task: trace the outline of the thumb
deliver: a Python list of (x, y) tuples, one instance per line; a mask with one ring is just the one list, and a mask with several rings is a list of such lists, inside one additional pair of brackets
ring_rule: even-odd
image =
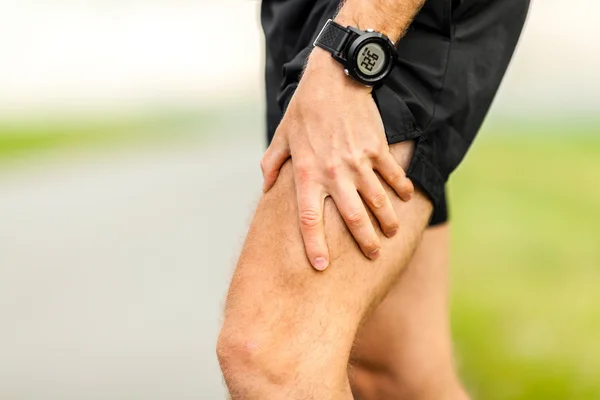
[(270, 145), (263, 156), (260, 164), (263, 176), (263, 192), (266, 193), (273, 186), (277, 179), (281, 167), (290, 156), (290, 152), (287, 140), (279, 135), (275, 135)]

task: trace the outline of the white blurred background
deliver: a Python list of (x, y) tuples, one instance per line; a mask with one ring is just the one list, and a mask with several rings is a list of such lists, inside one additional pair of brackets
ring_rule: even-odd
[[(213, 101), (221, 102), (260, 101), (262, 85), (262, 34), (259, 29), (258, 14), (259, 2), (244, 0), (173, 0), (126, 0), (120, 1), (98, 0), (2, 0), (0, 4), (0, 47), (3, 53), (0, 68), (0, 111), (4, 113), (37, 113), (80, 110), (91, 111), (147, 107), (150, 103)], [(567, 4), (557, 0), (538, 1), (534, 3), (520, 48), (496, 105), (496, 111), (502, 114), (511, 113), (591, 111), (600, 90), (600, 42), (600, 26), (596, 22), (600, 4), (593, 0), (574, 0)]]
[(11, 113), (31, 113), (111, 110), (119, 112), (146, 107), (151, 103), (175, 103), (205, 101), (257, 101), (261, 87), (261, 34), (258, 27), (258, 1), (227, 0), (213, 1), (202, 0), (148, 1), (70, 0), (23, 0), (18, 2), (3, 0), (0, 7), (0, 44), (3, 61), (0, 65), (0, 111)]

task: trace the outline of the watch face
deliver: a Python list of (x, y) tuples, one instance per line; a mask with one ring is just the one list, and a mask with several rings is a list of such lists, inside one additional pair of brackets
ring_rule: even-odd
[(380, 73), (385, 67), (387, 62), (386, 58), (387, 58), (386, 54), (382, 46), (378, 43), (370, 42), (361, 47), (358, 52), (357, 63), (358, 68), (361, 73), (367, 76), (374, 76)]

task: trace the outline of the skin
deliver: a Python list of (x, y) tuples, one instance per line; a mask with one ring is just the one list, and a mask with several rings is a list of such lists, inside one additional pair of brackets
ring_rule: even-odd
[[(324, 227), (331, 254), (331, 266), (322, 273), (313, 269), (305, 256), (295, 195), (296, 191), (292, 164), (289, 160), (283, 166), (276, 183), (260, 200), (231, 283), (226, 305), (224, 323), (219, 336), (216, 352), (232, 399), (353, 399), (347, 373), (348, 363), (356, 335), (361, 325), (386, 296), (408, 263), (421, 240), (432, 210), (431, 202), (417, 189), (411, 202), (403, 202), (390, 186), (381, 181), (396, 213), (403, 222), (397, 234), (391, 238), (386, 238), (380, 230), (376, 231), (382, 247), (381, 255), (376, 260), (367, 260), (360, 251), (337, 208), (331, 199), (325, 199)], [(407, 142), (389, 146), (399, 165), (406, 167), (412, 155), (413, 144)]]
[[(323, 207), (325, 198), (332, 198), (357, 243), (366, 257), (373, 260), (380, 256), (381, 242), (375, 232), (375, 226), (368, 221), (367, 210), (373, 212), (386, 236), (391, 237), (396, 234), (399, 224), (398, 216), (394, 214), (390, 200), (377, 180), (377, 172), (392, 187), (400, 198), (406, 201), (410, 200), (414, 187), (389, 152), (382, 122), (369, 88), (359, 84), (343, 75), (341, 66), (324, 50), (316, 47), (309, 57), (303, 76), (271, 143), (261, 162), (261, 166), (265, 180), (264, 190), (268, 191), (277, 179), (281, 166), (291, 155), (296, 185), (300, 227), (308, 259), (316, 270), (323, 270), (329, 266), (330, 257), (323, 224)], [(414, 0), (397, 1), (377, 0), (366, 2), (359, 0), (347, 0), (334, 20), (343, 26), (352, 25), (362, 29), (373, 28), (395, 40), (399, 39), (422, 5), (422, 1)]]
[[(317, 270), (323, 270), (329, 265), (329, 253), (324, 231), (323, 206), (325, 198), (331, 196), (346, 224), (365, 256), (373, 260), (380, 256), (381, 242), (367, 216), (367, 208), (375, 214), (384, 233), (389, 237), (395, 235), (399, 226), (399, 221), (390, 201), (376, 175), (376, 170), (404, 201), (409, 201), (415, 188), (389, 151), (380, 115), (369, 89), (341, 76), (334, 75), (337, 96), (333, 96), (319, 83), (329, 79), (333, 60), (324, 50), (316, 49), (287, 111), (261, 164), (265, 178), (265, 191), (269, 190), (279, 173), (279, 166), (291, 155), (296, 186), (300, 225), (308, 259)], [(339, 73), (339, 65), (332, 65), (337, 68), (333, 73)], [(349, 98), (353, 100), (349, 103), (345, 102)]]
[(350, 358), (349, 377), (355, 400), (399, 400), (408, 399), (467, 400), (468, 398), (455, 374), (449, 325), (448, 302), (449, 227), (444, 223), (427, 229), (417, 250), (408, 265), (383, 301), (358, 330)]
[[(456, 399), (465, 398), (454, 376), (445, 313), (445, 290), (434, 291), (445, 284), (444, 275), (434, 272), (445, 262), (432, 249), (443, 244), (443, 234), (425, 234), (423, 250), (416, 252), (414, 267), (403, 273), (420, 244), (433, 208), (430, 200), (407, 179), (404, 172), (412, 157), (415, 145), (410, 142), (388, 146), (379, 113), (368, 89), (346, 78), (328, 53), (316, 48), (310, 56), (303, 76), (261, 165), (265, 179), (264, 193), (258, 205), (228, 293), (224, 321), (217, 344), (217, 355), (232, 399), (353, 399), (353, 393), (363, 399), (407, 398)], [(374, 0), (370, 2), (347, 0), (336, 19), (338, 23), (379, 30), (394, 40), (400, 37), (422, 4), (415, 0)], [(430, 335), (423, 334), (418, 328), (432, 328)]]
[[(334, 204), (328, 198), (325, 209), (326, 232), (334, 255), (331, 268), (324, 272), (315, 272), (304, 257), (294, 201), (293, 174), (288, 161), (274, 189), (261, 198), (232, 281), (226, 305), (225, 320), (219, 336), (218, 357), (232, 399), (352, 399), (352, 391), (356, 400), (417, 399), (467, 399), (454, 374), (447, 314), (447, 269), (448, 227), (427, 228), (421, 240), (417, 232), (424, 229), (431, 209), (429, 201), (418, 191), (413, 201), (404, 203), (386, 186), (396, 210), (401, 217), (406, 214), (411, 226), (403, 226), (396, 237), (388, 239), (379, 232), (385, 252), (379, 260), (365, 262)], [(407, 163), (410, 156), (410, 143), (391, 146), (401, 162)], [(418, 247), (413, 256), (411, 249)]]

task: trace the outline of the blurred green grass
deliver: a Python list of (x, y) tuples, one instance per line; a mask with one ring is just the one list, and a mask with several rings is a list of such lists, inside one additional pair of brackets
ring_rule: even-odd
[(263, 110), (256, 105), (248, 105), (244, 102), (231, 104), (227, 107), (207, 105), (201, 105), (171, 109), (147, 110), (142, 113), (126, 113), (122, 115), (69, 116), (62, 118), (50, 117), (46, 119), (39, 117), (32, 119), (0, 119), (0, 160), (10, 160), (23, 156), (35, 156), (42, 152), (59, 150), (59, 152), (76, 149), (102, 149), (141, 144), (154, 140), (167, 141), (191, 135), (201, 139), (205, 138), (216, 131), (229, 137), (246, 133), (249, 125), (257, 128), (262, 121)]
[(169, 139), (182, 134), (200, 134), (219, 118), (218, 113), (205, 110), (194, 110), (172, 111), (167, 110), (151, 113), (88, 117), (42, 118), (32, 119), (0, 120), (0, 160), (35, 154), (44, 151), (101, 148), (141, 143), (157, 139)]
[[(600, 311), (600, 168), (600, 125), (592, 124), (576, 128), (525, 123), (488, 127), (483, 130), (465, 161), (453, 176), (449, 185), (452, 226), (452, 318), (458, 365), (464, 381), (474, 399), (499, 400), (531, 400), (600, 399)], [(223, 118), (232, 120), (231, 112), (226, 114), (193, 112), (193, 117), (159, 116), (91, 121), (86, 119), (47, 123), (40, 122), (0, 123), (0, 159), (47, 150), (61, 151), (69, 148), (113, 146), (147, 140), (156, 132), (167, 137), (177, 128), (201, 131), (214, 122), (222, 127)], [(233, 131), (239, 131), (256, 111), (235, 113)]]
[(5, 123), (0, 126), (0, 157), (9, 157), (35, 151), (60, 148), (60, 149), (85, 146), (98, 146), (130, 139), (139, 134), (147, 134), (148, 123), (142, 120), (128, 119), (126, 120), (117, 120), (92, 122), (86, 121), (57, 121), (46, 123), (13, 123)]
[(513, 128), (509, 134), (494, 134), (485, 130), (449, 184), (452, 219), (452, 321), (458, 364), (465, 383), (475, 399), (506, 400), (600, 399), (600, 289), (600, 144), (599, 129), (584, 128), (567, 130), (562, 134), (543, 134), (545, 129)]

